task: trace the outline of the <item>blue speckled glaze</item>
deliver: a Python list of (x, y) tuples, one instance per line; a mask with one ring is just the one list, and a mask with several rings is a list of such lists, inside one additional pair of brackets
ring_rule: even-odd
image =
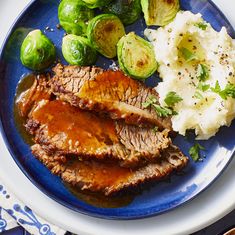
[[(56, 29), (56, 24), (58, 23), (57, 12), (58, 0), (38, 0), (31, 3), (27, 9), (23, 12), (14, 25), (0, 53), (0, 104), (1, 130), (7, 146), (12, 156), (20, 168), (35, 185), (46, 194), (58, 202), (76, 211), (93, 216), (110, 219), (133, 219), (146, 217), (156, 215), (170, 210), (192, 199), (206, 188), (218, 177), (228, 164), (232, 157), (235, 147), (235, 125), (234, 121), (230, 128), (223, 127), (216, 136), (208, 141), (200, 141), (201, 144), (206, 147), (206, 151), (203, 153), (207, 156), (203, 162), (195, 163), (190, 160), (189, 164), (182, 175), (175, 175), (171, 177), (171, 182), (161, 182), (157, 183), (149, 190), (144, 190), (141, 195), (137, 196), (132, 203), (124, 207), (113, 209), (98, 208), (81, 201), (71, 194), (64, 186), (59, 177), (52, 175), (49, 170), (33, 157), (30, 151), (30, 147), (25, 143), (18, 132), (14, 122), (13, 111), (14, 96), (17, 84), (23, 75), (30, 73), (30, 71), (22, 66), (19, 59), (19, 50), (22, 40), (29, 31), (33, 29), (41, 29), (53, 42), (57, 48), (57, 56), (64, 63), (60, 48), (64, 31)], [(211, 23), (216, 30), (220, 30), (222, 26), (226, 27), (230, 35), (235, 39), (235, 32), (225, 17), (211, 1), (203, 0), (181, 0), (181, 8), (184, 10), (190, 10), (195, 13), (200, 12), (207, 21)], [(175, 140), (185, 154), (188, 154), (188, 149), (193, 145), (193, 139), (186, 140), (185, 138), (178, 136)], [(143, 36), (143, 32), (145, 25), (143, 19), (128, 27), (127, 31), (134, 31)], [(105, 68), (114, 62), (101, 57), (96, 64)], [(152, 77), (146, 83), (152, 86), (157, 83), (157, 77)], [(48, 25), (53, 31), (45, 30)]]

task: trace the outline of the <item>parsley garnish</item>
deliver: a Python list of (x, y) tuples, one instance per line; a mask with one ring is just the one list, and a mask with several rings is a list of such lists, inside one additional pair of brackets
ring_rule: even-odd
[(160, 117), (167, 117), (173, 115), (177, 115), (178, 113), (171, 109), (172, 108), (164, 107), (159, 106), (161, 105), (153, 104), (153, 106), (155, 109), (157, 113)]
[(181, 49), (180, 47), (180, 53), (181, 51), (182, 55), (186, 61), (186, 62), (190, 62), (190, 61), (198, 59), (198, 57), (196, 55), (186, 48), (182, 47)]
[(151, 97), (147, 97), (149, 98), (145, 101), (147, 102), (142, 103), (143, 107), (146, 108), (147, 108), (156, 103), (157, 103), (157, 99), (153, 96), (149, 96)]
[(206, 81), (209, 77), (209, 70), (207, 66), (203, 64), (199, 64), (197, 70), (197, 77), (199, 80), (200, 81)]
[(221, 88), (217, 79), (214, 89), (212, 86), (211, 91), (212, 91), (216, 93), (220, 93), (221, 92)]
[(156, 126), (152, 129), (154, 134), (156, 134), (158, 131), (158, 127)]
[(206, 30), (208, 25), (202, 22), (198, 23), (196, 23), (195, 26), (203, 30)]
[(203, 99), (203, 97), (201, 93), (197, 91), (196, 91), (194, 95), (195, 98), (199, 99)]
[(234, 98), (235, 100), (235, 85), (230, 83), (227, 84), (224, 90), (222, 90), (219, 84), (219, 83), (217, 79), (216, 84), (214, 88), (211, 88), (211, 92), (212, 91), (220, 95), (222, 99), (227, 100), (228, 97)]
[(202, 84), (202, 82), (200, 82), (197, 87), (197, 89), (198, 89), (204, 92), (208, 90), (210, 87), (210, 85), (208, 84)]
[(157, 105), (157, 100), (154, 96), (150, 96), (147, 101), (143, 103), (143, 106), (144, 108), (153, 107), (158, 115), (161, 117), (167, 117), (172, 115), (176, 115), (178, 113), (176, 112), (170, 108), (168, 107), (161, 107), (158, 103)]
[(205, 150), (205, 148), (198, 143), (197, 143), (191, 147), (189, 151), (189, 153), (192, 158), (195, 162), (199, 161), (201, 158), (200, 150)]
[(176, 94), (178, 93), (171, 91), (173, 92), (169, 92), (166, 96), (164, 100), (164, 101), (167, 105), (171, 107), (175, 105), (177, 103), (178, 103), (183, 100), (179, 95)]

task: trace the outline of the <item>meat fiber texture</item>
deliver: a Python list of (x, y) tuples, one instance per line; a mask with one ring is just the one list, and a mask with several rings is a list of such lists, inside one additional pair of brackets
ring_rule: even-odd
[[(164, 128), (158, 131), (153, 130), (151, 126), (144, 126), (125, 124), (126, 118), (109, 118), (113, 115), (99, 115), (100, 112), (96, 113), (95, 105), (87, 111), (80, 109), (80, 106), (72, 105), (70, 101), (65, 99), (61, 99), (61, 96), (54, 91), (53, 82), (46, 77), (42, 75), (35, 79), (33, 86), (27, 91), (22, 94), (22, 99), (19, 100), (18, 105), (21, 115), (28, 117), (26, 128), (32, 135), (35, 143), (32, 147), (32, 153), (55, 174), (59, 175), (64, 181), (77, 186), (84, 190), (96, 191), (109, 195), (130, 187), (135, 187), (145, 182), (161, 180), (170, 175), (173, 171), (182, 169), (187, 164), (188, 159), (176, 146), (172, 145), (171, 140), (168, 136), (169, 128)], [(99, 68), (89, 68), (89, 72), (99, 70)], [(87, 71), (88, 67), (80, 69)]]
[(144, 103), (151, 97), (158, 99), (158, 94), (154, 89), (146, 87), (144, 84), (124, 75), (121, 71), (105, 71), (101, 68), (93, 67), (66, 66), (59, 64), (53, 69), (54, 75), (50, 82), (52, 88), (52, 92), (62, 100), (66, 101), (73, 105), (82, 109), (91, 110), (104, 113), (113, 119), (124, 119), (126, 123), (136, 125), (142, 125), (151, 124), (156, 126), (160, 129), (167, 129), (172, 130), (170, 118), (163, 118), (157, 115), (157, 113), (151, 107), (145, 108)]
[(56, 152), (65, 155), (76, 155), (86, 160), (90, 159), (107, 160), (113, 159), (122, 166), (129, 167), (134, 167), (143, 164), (147, 161), (152, 161), (161, 156), (161, 153), (168, 147), (171, 142), (167, 130), (154, 132), (151, 128), (144, 128), (126, 124), (122, 121), (115, 121), (109, 118), (101, 117), (90, 112), (79, 109), (59, 100), (42, 100), (34, 108), (31, 112), (25, 128), (34, 135), (35, 142), (44, 146), (43, 148), (50, 154)]
[(86, 161), (81, 161), (74, 157), (53, 156), (48, 155), (40, 145), (36, 144), (32, 146), (32, 151), (36, 158), (38, 159), (51, 170), (51, 172), (61, 177), (64, 181), (81, 188), (81, 190), (87, 190), (95, 192), (100, 192), (108, 196), (116, 193), (124, 189), (136, 187), (143, 183), (165, 179), (168, 176), (175, 170), (180, 171), (187, 163), (187, 159), (176, 146), (171, 146), (164, 152), (162, 158), (158, 159), (158, 161), (154, 163), (150, 163), (146, 165), (135, 169), (123, 168), (113, 162), (99, 162), (94, 160)]

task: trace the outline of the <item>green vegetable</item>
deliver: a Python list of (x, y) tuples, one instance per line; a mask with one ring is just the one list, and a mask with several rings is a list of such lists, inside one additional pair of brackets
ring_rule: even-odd
[(103, 6), (107, 6), (107, 4), (108, 4), (113, 0), (82, 0), (88, 7), (93, 9), (94, 8), (102, 7)]
[(222, 99), (227, 100), (228, 97), (234, 98), (235, 100), (235, 85), (230, 83), (227, 84), (224, 90), (222, 90), (220, 86), (218, 81), (216, 81), (216, 84), (214, 88), (211, 88), (211, 92), (212, 91), (220, 95)]
[(209, 77), (209, 70), (207, 66), (203, 64), (199, 64), (197, 70), (197, 77), (199, 80), (200, 81), (206, 81)]
[(183, 100), (176, 92), (170, 92), (166, 95), (166, 99), (165, 97), (164, 101), (167, 105), (171, 107), (172, 106), (173, 106), (177, 103), (178, 103)]
[(94, 12), (85, 5), (82, 0), (62, 0), (60, 4), (58, 10), (58, 15), (60, 23), (60, 24), (64, 29), (67, 33), (72, 34), (78, 35), (82, 35), (86, 34), (87, 24), (88, 21), (94, 17)]
[(111, 13), (117, 15), (125, 25), (128, 25), (133, 23), (141, 16), (142, 8), (141, 10), (140, 0), (116, 0), (112, 2), (104, 9), (106, 13)]
[(197, 91), (196, 91), (194, 95), (195, 98), (199, 99), (203, 99), (203, 97), (201, 93)]
[(189, 151), (189, 153), (192, 158), (195, 162), (200, 160), (201, 158), (200, 150), (205, 150), (205, 148), (198, 143), (197, 143), (191, 147)]
[(151, 96), (147, 99), (147, 101), (143, 103), (142, 104), (144, 108), (146, 108), (150, 107), (154, 108), (157, 114), (161, 117), (167, 117), (172, 115), (176, 115), (178, 113), (176, 112), (170, 108), (168, 107), (161, 107), (158, 103), (157, 99), (155, 97)]
[(161, 107), (160, 105), (154, 104), (153, 103), (153, 108), (154, 106), (155, 110), (160, 117), (166, 117), (174, 115), (177, 115), (177, 112), (176, 112), (170, 108), (166, 107)]
[(212, 91), (216, 93), (220, 93), (221, 92), (221, 88), (218, 81), (217, 80), (214, 88), (211, 88)]
[(154, 126), (152, 130), (155, 135), (158, 131), (158, 127), (156, 125), (155, 128)]
[(95, 49), (93, 49), (89, 43), (88, 39), (83, 37), (70, 34), (70, 35), (65, 36), (63, 39), (62, 48), (62, 52), (64, 57), (69, 64), (74, 65), (85, 66), (94, 64), (96, 60), (97, 56)]
[(50, 40), (39, 30), (34, 30), (29, 33), (24, 40), (21, 47), (20, 56), (21, 61), (23, 65), (33, 70), (39, 71), (47, 68), (55, 61), (56, 55), (56, 51), (54, 46)]
[(125, 29), (122, 23), (118, 17), (114, 15), (110, 14), (101, 14), (94, 18), (89, 22), (87, 32), (90, 43), (95, 49), (103, 55), (108, 58), (114, 58), (117, 54), (117, 44), (121, 37), (125, 35)]
[(209, 84), (202, 84), (202, 83), (201, 81), (198, 85), (197, 89), (198, 89), (204, 92), (208, 90), (209, 90), (210, 86)]
[(145, 20), (147, 25), (163, 26), (166, 25), (172, 21), (175, 17), (180, 8), (179, 1), (180, 0), (141, 0), (142, 10), (143, 11)]
[(208, 25), (206, 23), (202, 22), (198, 23), (196, 23), (195, 26), (203, 30), (206, 30)]
[(189, 62), (193, 60), (197, 60), (198, 58), (196, 55), (186, 48), (182, 47), (181, 49), (180, 47), (180, 53), (181, 51), (183, 58), (187, 61), (185, 62)]
[(156, 71), (158, 66), (157, 62), (155, 58), (155, 54), (152, 46), (149, 42), (138, 36), (133, 32), (132, 32), (122, 38), (121, 39), (118, 43), (118, 59), (120, 67), (124, 72), (125, 73), (137, 79), (143, 80), (149, 77)]

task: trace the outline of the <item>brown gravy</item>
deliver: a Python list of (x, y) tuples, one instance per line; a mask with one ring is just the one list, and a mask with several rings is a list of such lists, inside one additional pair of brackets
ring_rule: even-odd
[(65, 184), (66, 188), (74, 195), (79, 199), (93, 206), (101, 208), (118, 208), (127, 206), (134, 200), (135, 196), (136, 195), (132, 193), (123, 195), (112, 196), (108, 196), (108, 197), (101, 194), (89, 192), (87, 191), (82, 191), (78, 188), (70, 185), (69, 184)]
[(46, 127), (48, 134), (48, 138), (53, 138), (56, 136), (61, 135), (64, 140), (63, 143), (63, 148), (68, 149), (86, 148), (88, 150), (96, 149), (100, 149), (108, 145), (118, 142), (118, 138), (116, 134), (114, 120), (101, 118), (91, 112), (83, 111), (64, 102), (59, 100), (54, 100), (46, 103), (32, 112), (33, 119), (37, 121), (42, 125)]
[[(78, 109), (71, 106), (60, 101), (54, 100), (52, 106), (46, 108), (41, 112), (36, 112), (35, 115), (42, 122), (51, 123), (49, 131), (52, 134), (59, 130), (69, 132), (69, 138), (75, 139), (79, 136), (82, 145), (87, 141), (89, 142), (90, 138), (85, 132), (81, 135), (83, 127), (89, 128), (89, 129), (98, 140), (102, 139), (106, 144), (110, 141), (114, 142), (117, 141), (115, 131), (113, 120), (103, 122), (93, 114), (86, 112), (81, 112), (81, 115), (86, 115), (86, 118), (90, 119), (89, 125), (82, 122), (82, 117), (78, 114), (75, 119), (73, 115)], [(64, 183), (67, 189), (79, 199), (94, 206), (102, 208), (115, 208), (127, 206), (129, 204), (134, 200), (135, 196), (133, 193), (129, 194), (107, 197), (102, 194), (85, 191), (82, 191), (77, 187), (72, 186), (66, 183)], [(14, 106), (14, 117), (16, 126), (23, 140), (30, 146), (34, 144), (32, 137), (25, 129), (26, 117), (21, 117), (17, 103), (21, 95), (33, 85), (35, 78), (35, 74), (29, 74), (21, 79), (17, 87)], [(110, 164), (109, 168), (113, 168), (107, 171), (106, 167), (99, 172), (100, 168), (96, 172), (96, 177), (100, 176), (100, 181), (108, 181), (102, 183), (109, 184), (118, 179), (119, 174), (124, 175), (128, 178), (129, 173), (127, 169), (118, 167), (118, 166)], [(106, 130), (107, 128), (110, 130), (106, 133), (111, 133), (111, 136), (104, 136), (99, 133), (104, 133), (103, 129)], [(73, 131), (73, 126), (77, 127), (80, 126), (79, 132)], [(95, 121), (99, 123), (98, 127), (93, 125)], [(57, 119), (56, 122), (52, 121), (53, 117)], [(59, 105), (56, 103), (58, 102), (62, 103)], [(91, 146), (95, 148), (95, 145)], [(53, 105), (55, 106), (53, 110)]]
[(26, 130), (24, 124), (25, 126), (26, 121), (26, 117), (21, 116), (20, 113), (19, 108), (17, 104), (17, 102), (20, 98), (21, 94), (27, 90), (32, 86), (34, 82), (35, 76), (34, 74), (29, 74), (25, 76), (19, 81), (16, 91), (14, 103), (14, 118), (15, 124), (22, 138), (25, 142), (26, 143), (31, 146), (32, 145), (34, 144), (32, 137)]

